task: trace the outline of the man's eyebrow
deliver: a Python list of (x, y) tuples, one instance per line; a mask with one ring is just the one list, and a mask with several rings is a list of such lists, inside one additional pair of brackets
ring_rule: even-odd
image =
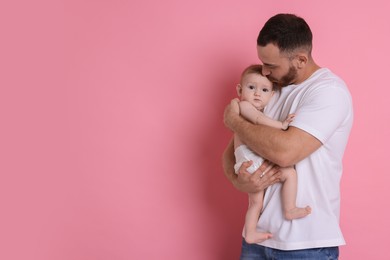
[(264, 63), (262, 64), (265, 66), (272, 67), (276, 67), (278, 66), (274, 64)]

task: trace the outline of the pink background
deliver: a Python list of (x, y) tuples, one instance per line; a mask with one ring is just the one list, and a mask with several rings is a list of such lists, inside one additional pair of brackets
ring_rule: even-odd
[(221, 122), (224, 105), (235, 96), (234, 88), (243, 67), (258, 61), (255, 47), (258, 31), (269, 17), (279, 12), (292, 12), (304, 17), (314, 32), (314, 57), (321, 66), (329, 67), (346, 81), (354, 98), (355, 123), (345, 157), (345, 171), (342, 181), (342, 201), (341, 224), (348, 245), (341, 248), (341, 259), (388, 259), (390, 176), (385, 165), (389, 159), (389, 88), (390, 4), (386, 0), (354, 1), (352, 6), (346, 1), (190, 1), (100, 0), (40, 1), (3, 1), (0, 5), (0, 87), (1, 140), (0, 175), (0, 259), (59, 260), (185, 259), (190, 260), (238, 259), (241, 239), (240, 235), (247, 203), (246, 195), (236, 191), (223, 175), (221, 164), (221, 154), (231, 135)]

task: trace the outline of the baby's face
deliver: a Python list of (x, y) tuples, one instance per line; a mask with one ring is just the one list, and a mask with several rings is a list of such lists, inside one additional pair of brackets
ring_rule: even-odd
[(274, 93), (272, 83), (265, 77), (261, 75), (252, 73), (244, 76), (242, 80), (241, 87), (241, 93), (240, 98), (243, 102), (243, 100), (250, 102), (253, 105), (259, 110), (261, 110), (267, 105)]

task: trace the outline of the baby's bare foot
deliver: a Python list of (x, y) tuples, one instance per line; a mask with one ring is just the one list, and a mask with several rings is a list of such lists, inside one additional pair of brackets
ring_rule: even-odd
[(310, 214), (311, 212), (311, 208), (308, 206), (304, 207), (306, 208), (300, 208), (296, 207), (285, 212), (285, 218), (288, 220), (290, 220), (302, 218)]
[(245, 241), (249, 244), (260, 243), (272, 237), (272, 235), (271, 233), (253, 232), (249, 232), (245, 237)]

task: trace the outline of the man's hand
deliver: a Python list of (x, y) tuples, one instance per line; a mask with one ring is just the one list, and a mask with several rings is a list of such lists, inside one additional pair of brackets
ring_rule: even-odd
[(235, 117), (239, 116), (240, 113), (239, 100), (240, 99), (236, 98), (232, 100), (229, 105), (226, 106), (224, 113), (224, 122), (226, 126), (227, 127), (232, 130), (233, 121)]
[(281, 174), (279, 170), (279, 166), (273, 164), (268, 161), (264, 161), (262, 165), (251, 175), (246, 169), (251, 166), (253, 162), (249, 161), (250, 162), (244, 162), (240, 167), (238, 175), (236, 179), (233, 183), (235, 187), (239, 190), (243, 192), (249, 193), (253, 193), (263, 191), (268, 187), (280, 181), (280, 176)]
[(260, 122), (257, 122), (258, 118), (261, 117), (265, 117), (261, 111), (260, 111), (253, 105), (248, 101), (240, 101), (239, 104), (240, 111), (240, 115), (248, 121), (254, 124), (258, 124)]

